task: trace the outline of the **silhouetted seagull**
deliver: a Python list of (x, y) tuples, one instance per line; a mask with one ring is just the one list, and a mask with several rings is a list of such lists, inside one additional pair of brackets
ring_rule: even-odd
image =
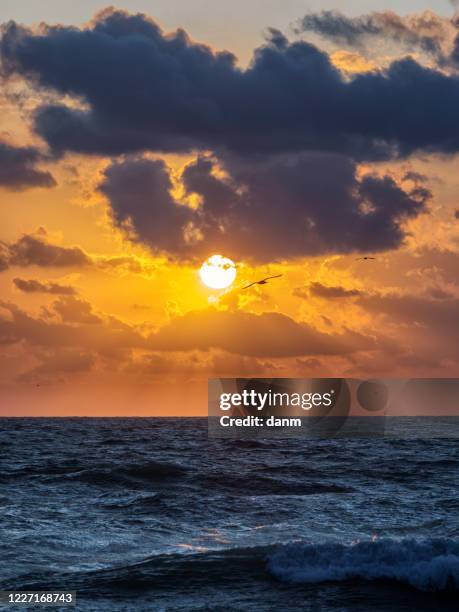
[(282, 274), (281, 274), (273, 276), (267, 277), (261, 280), (253, 282), (246, 286), (241, 289), (244, 290), (249, 288), (255, 285), (265, 285), (270, 280), (282, 277), (284, 275)]
[(364, 256), (365, 257), (356, 258), (356, 261), (361, 261), (376, 260), (376, 257)]

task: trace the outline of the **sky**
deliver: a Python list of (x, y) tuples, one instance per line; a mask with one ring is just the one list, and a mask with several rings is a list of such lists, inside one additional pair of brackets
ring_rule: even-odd
[[(271, 27), (286, 30), (308, 11), (319, 11), (325, 9), (338, 9), (350, 15), (358, 15), (372, 11), (391, 10), (401, 14), (412, 12), (420, 12), (434, 8), (437, 13), (444, 16), (452, 15), (451, 1), (447, 0), (411, 0), (407, 3), (400, 0), (383, 1), (379, 0), (335, 0), (329, 3), (319, 0), (232, 0), (234, 1), (189, 0), (185, 2), (165, 0), (124, 0), (121, 4), (115, 5), (132, 12), (145, 12), (159, 21), (166, 30), (174, 30), (178, 27), (183, 27), (196, 39), (207, 42), (217, 49), (227, 48), (235, 52), (242, 61), (248, 61), (254, 48), (262, 41), (264, 28)], [(0, 23), (12, 19), (21, 23), (33, 24), (41, 22), (77, 25), (85, 23), (97, 12), (107, 7), (110, 3), (103, 0), (43, 0), (38, 3), (27, 0), (3, 0), (0, 4)]]
[[(205, 415), (208, 377), (456, 377), (458, 372), (459, 258), (459, 215), (457, 157), (459, 146), (459, 35), (452, 2), (404, 2), (368, 1), (329, 4), (323, 1), (180, 2), (126, 1), (114, 8), (98, 2), (6, 1), (0, 5), (0, 209), (0, 415)], [(237, 266), (237, 282), (226, 290), (210, 290), (198, 276), (202, 262), (215, 253), (230, 257)], [(270, 275), (281, 277), (246, 290), (241, 287)]]

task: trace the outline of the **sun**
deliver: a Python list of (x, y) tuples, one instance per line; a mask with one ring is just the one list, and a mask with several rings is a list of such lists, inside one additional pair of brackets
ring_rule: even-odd
[(199, 272), (202, 282), (208, 287), (212, 289), (225, 289), (232, 285), (236, 279), (237, 273), (235, 263), (230, 259), (221, 255), (213, 255), (206, 260), (202, 265)]

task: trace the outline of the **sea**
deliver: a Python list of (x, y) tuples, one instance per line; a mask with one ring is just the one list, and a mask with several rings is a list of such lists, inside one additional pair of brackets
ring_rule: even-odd
[(84, 611), (281, 611), (348, 612), (458, 610), (459, 566), (459, 446), (457, 438), (423, 436), (337, 439), (208, 439), (207, 419), (117, 418), (0, 419), (0, 591), (76, 591), (76, 609)]

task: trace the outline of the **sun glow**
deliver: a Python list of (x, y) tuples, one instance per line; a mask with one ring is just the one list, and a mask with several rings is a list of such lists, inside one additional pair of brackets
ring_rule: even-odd
[(237, 273), (236, 267), (233, 261), (230, 259), (221, 255), (213, 255), (206, 260), (202, 265), (199, 272), (202, 282), (208, 287), (212, 289), (223, 289), (227, 288), (234, 283)]

